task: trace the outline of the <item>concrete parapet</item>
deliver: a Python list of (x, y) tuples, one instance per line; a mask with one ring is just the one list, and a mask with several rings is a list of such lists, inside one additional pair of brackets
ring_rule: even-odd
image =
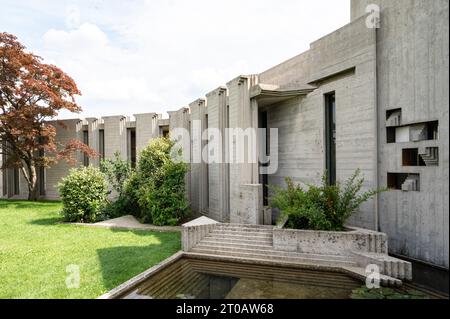
[(356, 228), (351, 228), (347, 231), (342, 232), (302, 230), (298, 230), (279, 228), (274, 228), (273, 237), (274, 248), (278, 250), (304, 253), (348, 256), (355, 252), (361, 252), (387, 254), (387, 234)]

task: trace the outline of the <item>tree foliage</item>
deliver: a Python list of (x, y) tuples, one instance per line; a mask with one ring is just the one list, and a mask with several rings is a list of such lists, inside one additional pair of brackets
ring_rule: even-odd
[[(29, 193), (29, 199), (37, 199), (37, 168), (46, 167), (60, 160), (75, 161), (74, 153), (81, 151), (90, 156), (96, 156), (95, 152), (80, 141), (75, 139), (64, 145), (56, 142), (56, 127), (48, 121), (57, 116), (62, 109), (77, 113), (81, 111), (81, 107), (75, 102), (75, 96), (81, 94), (72, 78), (71, 78), (56, 66), (43, 63), (42, 58), (26, 51), (24, 46), (18, 42), (16, 37), (7, 33), (0, 33), (0, 139), (2, 143), (1, 152), (6, 155), (6, 160), (3, 164), (3, 168), (12, 167), (20, 169), (28, 185)], [(64, 125), (59, 120), (56, 125)]]

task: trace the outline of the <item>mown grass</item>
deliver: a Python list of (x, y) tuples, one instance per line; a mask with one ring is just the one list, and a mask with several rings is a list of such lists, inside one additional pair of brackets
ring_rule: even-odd
[[(0, 298), (95, 298), (170, 256), (180, 249), (180, 234), (176, 232), (166, 233), (102, 229), (64, 224), (60, 215), (61, 204), (57, 202), (36, 202), (0, 200)], [(80, 281), (79, 288), (67, 288), (66, 279), (74, 278), (66, 269), (70, 265), (77, 265), (80, 270)]]

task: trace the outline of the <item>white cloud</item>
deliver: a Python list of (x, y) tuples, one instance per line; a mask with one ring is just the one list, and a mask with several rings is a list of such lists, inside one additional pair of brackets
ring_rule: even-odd
[(67, 28), (50, 28), (44, 32), (40, 45), (36, 48), (30, 48), (50, 62), (56, 64), (74, 78), (83, 94), (79, 101), (84, 110), (83, 116), (95, 116), (115, 114), (129, 114), (147, 112), (163, 112), (180, 108), (239, 75), (260, 72), (307, 49), (311, 42), (345, 24), (349, 19), (349, 1), (323, 0), (286, 0), (282, 3), (274, 0), (241, 0), (215, 1), (207, 0), (133, 1), (124, 8), (122, 2), (97, 0), (93, 5), (70, 4), (66, 9), (63, 18)]

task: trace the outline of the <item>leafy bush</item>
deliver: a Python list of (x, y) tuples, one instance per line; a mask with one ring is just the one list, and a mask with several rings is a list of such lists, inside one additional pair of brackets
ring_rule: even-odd
[(171, 152), (173, 151), (174, 143), (167, 138), (162, 137), (151, 141), (149, 145), (140, 153), (139, 159), (136, 171), (126, 183), (125, 192), (130, 196), (133, 201), (137, 201), (139, 208), (137, 217), (143, 222), (158, 225), (176, 225), (186, 216), (189, 211), (189, 206), (185, 196), (185, 175), (187, 171), (187, 165), (184, 163), (179, 163), (174, 161), (171, 156)]
[(58, 186), (63, 205), (62, 213), (66, 222), (81, 222), (85, 223), (96, 222), (103, 219), (103, 210), (108, 202), (108, 185), (106, 181), (105, 176), (99, 169), (90, 166), (80, 168), (72, 169), (67, 177), (63, 178)]
[(334, 231), (341, 231), (345, 230), (345, 223), (352, 214), (354, 214), (361, 204), (372, 198), (382, 190), (370, 190), (364, 193), (360, 193), (364, 180), (360, 175), (360, 170), (357, 170), (344, 184), (328, 185), (326, 173), (323, 177), (321, 185), (317, 186), (309, 184), (306, 190), (299, 185), (295, 185), (291, 178), (286, 178), (287, 190), (276, 186), (274, 187), (274, 194), (271, 198), (271, 206), (280, 209), (282, 214), (283, 219), (287, 218), (286, 228)]
[(109, 218), (115, 218), (130, 214), (135, 216), (137, 211), (139, 213), (139, 206), (137, 200), (130, 194), (126, 190), (126, 185), (133, 172), (131, 165), (128, 161), (121, 159), (119, 151), (114, 154), (114, 159), (106, 159), (100, 162), (100, 169), (105, 175), (110, 186), (116, 193), (117, 197), (104, 208), (105, 215)]
[(130, 176), (132, 172), (131, 164), (127, 161), (120, 158), (120, 153), (115, 151), (114, 159), (105, 159), (101, 161), (100, 165), (100, 169), (105, 175), (109, 184), (111, 185), (112, 189), (118, 193), (119, 197), (123, 195), (125, 182)]

